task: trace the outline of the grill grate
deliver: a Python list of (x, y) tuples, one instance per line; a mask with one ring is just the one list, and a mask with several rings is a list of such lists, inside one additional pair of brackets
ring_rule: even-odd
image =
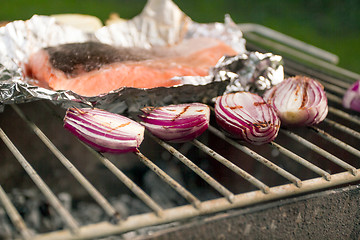
[[(66, 229), (44, 233), (32, 233), (0, 184), (0, 201), (15, 227), (24, 239), (88, 239), (120, 233), (156, 225), (227, 210), (312, 191), (325, 189), (347, 183), (354, 183), (360, 180), (360, 169), (350, 163), (345, 159), (341, 159), (323, 147), (313, 143), (313, 135), (324, 140), (326, 144), (330, 143), (349, 153), (356, 162), (360, 159), (360, 151), (348, 144), (343, 139), (339, 139), (341, 135), (354, 139), (355, 145), (359, 145), (360, 133), (353, 129), (359, 129), (360, 119), (353, 113), (340, 109), (341, 97), (350, 83), (299, 64), (289, 61), (285, 68), (286, 74), (304, 74), (315, 77), (321, 81), (325, 87), (329, 101), (329, 115), (324, 122), (327, 132), (320, 126), (306, 128), (304, 135), (293, 130), (281, 129), (280, 133), (284, 138), (291, 139), (304, 151), (311, 151), (341, 168), (337, 173), (329, 173), (308, 158), (298, 153), (278, 139), (269, 144), (270, 148), (287, 157), (289, 161), (293, 161), (314, 173), (317, 177), (301, 180), (303, 176), (297, 176), (278, 164), (268, 157), (263, 156), (262, 151), (258, 148), (241, 144), (227, 137), (215, 126), (210, 126), (208, 132), (249, 157), (281, 177), (287, 183), (271, 186), (237, 165), (231, 160), (219, 153), (205, 140), (198, 139), (190, 143), (199, 150), (230, 170), (253, 186), (256, 190), (246, 191), (242, 193), (234, 193), (217, 180), (175, 147), (152, 136), (150, 140), (159, 145), (207, 183), (214, 190), (222, 196), (208, 200), (201, 200), (189, 190), (163, 170), (142, 152), (134, 153), (140, 162), (147, 167), (189, 203), (184, 205), (170, 208), (163, 208), (137, 184), (105, 156), (85, 146), (87, 150), (152, 211), (147, 213), (131, 215), (127, 217), (120, 214), (108, 200), (76, 167), (55, 145), (44, 133), (24, 112), (18, 105), (10, 105), (16, 113), (38, 137), (48, 149), (65, 167), (109, 217), (109, 220), (87, 225), (80, 225), (62, 203), (50, 187), (49, 187), (6, 134), (4, 130), (0, 127), (0, 137), (5, 144), (15, 157), (61, 218), (67, 227)], [(329, 133), (328, 129), (335, 129), (333, 133)], [(347, 124), (339, 123), (339, 119)]]

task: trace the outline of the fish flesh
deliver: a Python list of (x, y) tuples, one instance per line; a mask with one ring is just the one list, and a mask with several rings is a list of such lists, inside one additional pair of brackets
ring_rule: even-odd
[(39, 86), (54, 90), (70, 90), (82, 96), (97, 96), (124, 87), (144, 88), (169, 87), (181, 84), (181, 80), (171, 79), (178, 76), (205, 76), (209, 74), (209, 69), (215, 65), (221, 57), (225, 55), (229, 56), (236, 55), (236, 51), (223, 42), (215, 39), (207, 38), (198, 38), (194, 39), (185, 40), (175, 46), (161, 47), (155, 47), (148, 49), (121, 47), (117, 47), (98, 42), (71, 43), (42, 49), (31, 55), (28, 62), (25, 67), (25, 73), (31, 79), (31, 83)]

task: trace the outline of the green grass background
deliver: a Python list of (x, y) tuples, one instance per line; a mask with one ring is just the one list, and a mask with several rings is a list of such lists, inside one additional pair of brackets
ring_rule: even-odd
[[(177, 5), (196, 22), (208, 22), (223, 21), (225, 13), (229, 13), (236, 23), (257, 23), (281, 32), (338, 55), (340, 59), (339, 66), (360, 73), (360, 0), (355, 0), (237, 0), (173, 0)], [(7, 20), (28, 19), (34, 14), (78, 13), (94, 15), (105, 21), (111, 12), (117, 12), (122, 18), (130, 18), (138, 14), (145, 4), (147, 0), (50, 0), (10, 0), (6, 1), (2, 0), (0, 10), (0, 20)]]

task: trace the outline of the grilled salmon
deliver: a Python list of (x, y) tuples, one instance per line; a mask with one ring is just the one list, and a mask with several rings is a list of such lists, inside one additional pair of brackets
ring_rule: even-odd
[(88, 96), (97, 96), (124, 87), (145, 88), (168, 87), (181, 84), (180, 80), (174, 80), (173, 77), (180, 76), (203, 76), (208, 75), (210, 68), (215, 65), (220, 58), (225, 55), (235, 55), (236, 53), (231, 47), (220, 41), (214, 39), (204, 38), (186, 40), (176, 46), (168, 47), (155, 47), (149, 50), (148, 49), (116, 47), (98, 42), (72, 43), (42, 49), (30, 56), (29, 62), (26, 65), (26, 75), (35, 80), (33, 84), (55, 90), (71, 90), (79, 95)]

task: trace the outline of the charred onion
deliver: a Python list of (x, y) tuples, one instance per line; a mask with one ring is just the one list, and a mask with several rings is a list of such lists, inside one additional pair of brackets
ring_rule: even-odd
[(64, 127), (67, 129), (82, 141), (92, 147), (99, 152), (120, 153), (135, 151), (137, 150), (144, 138), (144, 127), (138, 123), (126, 117), (99, 109), (83, 108), (80, 109), (76, 108), (69, 108), (66, 113), (64, 120)]
[(210, 111), (207, 105), (199, 103), (191, 103), (187, 104), (170, 105), (162, 107), (146, 107), (142, 109), (143, 115), (138, 116), (142, 120), (141, 124), (144, 125), (146, 129), (154, 135), (163, 140), (171, 142), (184, 142), (192, 140), (200, 135), (208, 128), (209, 122)]
[(273, 107), (284, 125), (303, 126), (307, 126), (317, 124), (323, 120), (324, 120), (328, 112), (328, 104), (325, 92), (323, 87), (317, 80), (303, 76), (296, 76), (294, 77), (290, 77), (286, 79), (266, 92), (263, 97), (266, 102)]
[(232, 93), (221, 96), (216, 99), (215, 108), (215, 112), (216, 120), (220, 127), (231, 137), (244, 140), (247, 142), (257, 145), (267, 143), (275, 139), (278, 133), (280, 126), (280, 121), (273, 109), (267, 105), (265, 101), (259, 95), (248, 92), (239, 92), (235, 93)]

